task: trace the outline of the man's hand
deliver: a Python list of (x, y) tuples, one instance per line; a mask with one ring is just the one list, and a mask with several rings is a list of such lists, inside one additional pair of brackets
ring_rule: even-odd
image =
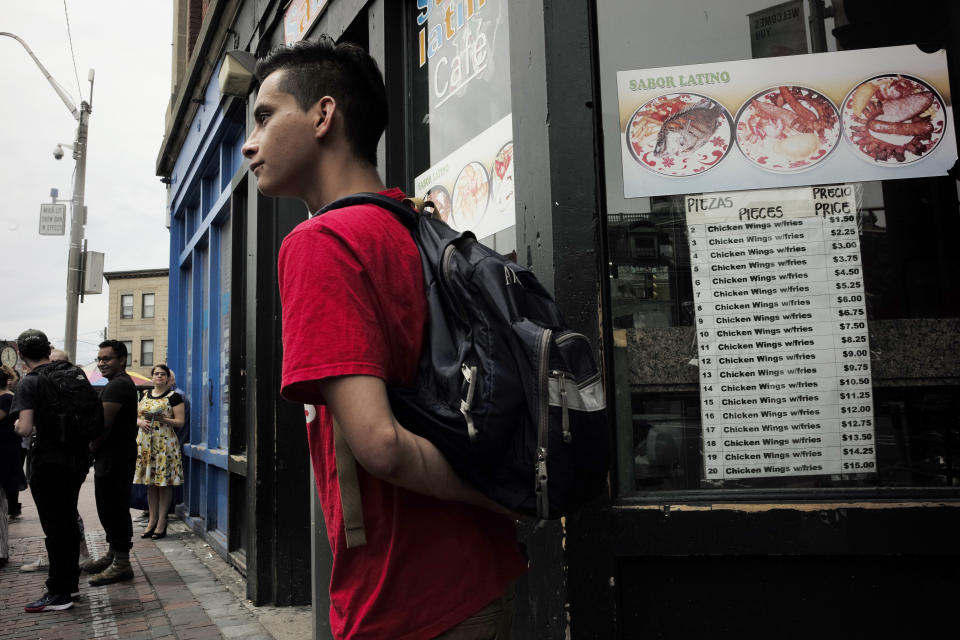
[(337, 422), (358, 463), (373, 476), (406, 489), (443, 500), (459, 501), (483, 507), (512, 517), (516, 517), (461, 480), (437, 448), (427, 440), (410, 432), (397, 422), (390, 407), (384, 382), (379, 377), (354, 375), (326, 379), (319, 384), (319, 390)]
[(23, 437), (27, 437), (31, 436), (34, 430), (34, 424), (33, 420), (34, 416), (34, 409), (24, 409), (19, 412), (19, 416), (14, 425), (14, 429), (17, 435)]

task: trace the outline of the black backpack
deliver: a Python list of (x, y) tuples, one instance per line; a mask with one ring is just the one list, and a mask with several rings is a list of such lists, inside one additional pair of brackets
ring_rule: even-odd
[(421, 255), (428, 305), (428, 325), (414, 389), (389, 388), (391, 407), (402, 426), (434, 443), (461, 477), (492, 500), (516, 512), (544, 519), (558, 518), (598, 495), (606, 484), (609, 461), (609, 442), (602, 378), (588, 338), (567, 329), (552, 297), (529, 271), (478, 242), (473, 232), (456, 232), (445, 223), (381, 194), (360, 193), (333, 202), (320, 212), (361, 204), (373, 204), (394, 213), (411, 232)]
[(37, 414), (36, 423), (38, 445), (54, 444), (73, 451), (86, 452), (89, 443), (101, 436), (105, 430), (103, 409), (98, 395), (81, 369), (67, 362), (56, 361), (37, 367), (38, 383)]

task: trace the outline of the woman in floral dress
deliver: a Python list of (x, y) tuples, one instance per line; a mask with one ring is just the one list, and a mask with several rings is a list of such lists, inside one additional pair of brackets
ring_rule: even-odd
[(166, 537), (167, 515), (172, 497), (172, 487), (183, 484), (182, 460), (179, 440), (175, 431), (184, 425), (184, 411), (183, 398), (171, 388), (171, 373), (166, 365), (159, 364), (152, 369), (153, 388), (145, 392), (138, 405), (138, 425), (140, 429), (137, 436), (138, 453), (134, 483), (146, 485), (149, 513), (148, 526), (140, 537), (158, 539)]

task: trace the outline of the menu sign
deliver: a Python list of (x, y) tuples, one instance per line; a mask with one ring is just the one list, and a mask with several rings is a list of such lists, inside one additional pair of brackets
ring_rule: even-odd
[(870, 356), (854, 187), (850, 185), (690, 195), (685, 200), (696, 311), (705, 478), (716, 480), (783, 476), (870, 473), (876, 470)]
[(958, 159), (945, 51), (926, 54), (913, 45), (617, 72), (624, 198), (753, 188), (758, 184), (781, 187), (849, 181), (870, 181), (945, 175)]

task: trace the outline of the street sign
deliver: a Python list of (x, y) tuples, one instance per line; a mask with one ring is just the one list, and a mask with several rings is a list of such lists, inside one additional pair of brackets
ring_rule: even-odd
[(42, 204), (41, 208), (39, 224), (39, 235), (65, 235), (66, 221), (66, 204)]
[(104, 252), (85, 251), (83, 262), (84, 266), (83, 283), (83, 293), (86, 295), (102, 293), (104, 258)]

